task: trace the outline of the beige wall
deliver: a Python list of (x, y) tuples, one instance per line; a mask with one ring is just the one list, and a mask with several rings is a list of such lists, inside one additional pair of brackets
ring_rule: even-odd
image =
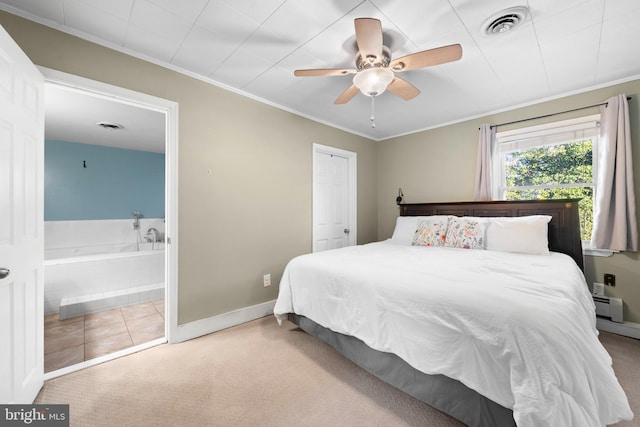
[[(640, 202), (640, 120), (638, 106), (640, 94), (640, 80), (637, 80), (502, 113), (380, 142), (378, 156), (378, 187), (379, 211), (378, 237), (383, 240), (392, 234), (398, 209), (395, 203), (398, 187), (402, 187), (406, 202), (439, 201), (461, 201), (473, 199), (479, 124), (484, 122), (503, 123), (596, 104), (604, 101), (611, 96), (623, 93), (633, 97), (630, 103), (631, 129), (633, 141), (636, 199)], [(628, 252), (613, 255), (607, 258), (586, 256), (585, 261), (585, 274), (589, 284), (595, 281), (602, 282), (604, 272), (616, 274), (616, 287), (606, 287), (606, 295), (622, 297), (624, 301), (625, 320), (640, 323), (640, 260), (638, 254)], [(598, 112), (597, 107), (579, 112), (560, 115), (552, 118), (529, 121), (526, 126)], [(516, 127), (512, 125), (499, 128), (506, 130)]]
[[(276, 299), (279, 280), (286, 262), (294, 256), (311, 251), (312, 146), (314, 142), (356, 152), (358, 157), (358, 241), (363, 244), (377, 239), (376, 143), (370, 140), (328, 127), (255, 101), (192, 78), (5, 13), (0, 11), (0, 22), (35, 64), (179, 102), (179, 294), (178, 320), (181, 324)], [(264, 289), (262, 282), (263, 273), (271, 273), (274, 285)]]

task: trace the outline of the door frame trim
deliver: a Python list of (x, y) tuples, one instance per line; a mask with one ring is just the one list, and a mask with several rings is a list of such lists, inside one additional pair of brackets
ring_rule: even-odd
[[(312, 194), (315, 187), (315, 173), (313, 170), (317, 154), (326, 154), (339, 156), (347, 159), (348, 163), (348, 185), (349, 199), (348, 203), (349, 215), (349, 226), (351, 231), (348, 238), (348, 245), (352, 246), (357, 244), (357, 159), (357, 153), (334, 147), (324, 145), (317, 143), (313, 143), (312, 174)], [(315, 252), (315, 245), (316, 235), (315, 218), (313, 216), (314, 209), (312, 205), (312, 252)]]
[(170, 343), (178, 342), (178, 315), (177, 311), (178, 303), (178, 141), (178, 103), (176, 102), (135, 91), (44, 67), (37, 66), (45, 79), (45, 98), (47, 84), (54, 84), (84, 92), (123, 103), (160, 112), (166, 114), (165, 146), (165, 232), (167, 241), (165, 259), (165, 295), (166, 307), (165, 334), (166, 340)]

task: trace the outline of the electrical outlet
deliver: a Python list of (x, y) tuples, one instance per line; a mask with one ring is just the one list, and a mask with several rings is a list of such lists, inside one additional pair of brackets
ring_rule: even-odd
[(604, 283), (605, 285), (614, 287), (615, 285), (615, 276), (614, 274), (606, 273), (604, 275)]
[(265, 274), (264, 273), (263, 280), (263, 286), (266, 287), (270, 286), (271, 284), (271, 274), (269, 273)]
[(593, 295), (600, 296), (604, 296), (604, 284), (602, 283), (595, 283), (594, 281), (593, 286)]

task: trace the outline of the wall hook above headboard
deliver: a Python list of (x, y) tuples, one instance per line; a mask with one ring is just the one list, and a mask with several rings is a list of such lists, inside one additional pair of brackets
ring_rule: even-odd
[(402, 203), (404, 194), (403, 193), (401, 188), (399, 187), (398, 191), (398, 195), (396, 199), (396, 203), (398, 204)]

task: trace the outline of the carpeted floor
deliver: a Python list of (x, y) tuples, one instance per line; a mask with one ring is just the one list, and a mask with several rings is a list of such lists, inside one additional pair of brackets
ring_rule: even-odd
[[(279, 328), (274, 317), (270, 316), (180, 344), (160, 346), (64, 376), (46, 382), (35, 403), (65, 403), (70, 405), (71, 426), (363, 426), (458, 426), (462, 424), (381, 381), (357, 367), (325, 344), (307, 335), (288, 322)], [(620, 423), (619, 427), (640, 425), (640, 341), (602, 332), (601, 340), (614, 359), (614, 368), (636, 414), (636, 421)]]

